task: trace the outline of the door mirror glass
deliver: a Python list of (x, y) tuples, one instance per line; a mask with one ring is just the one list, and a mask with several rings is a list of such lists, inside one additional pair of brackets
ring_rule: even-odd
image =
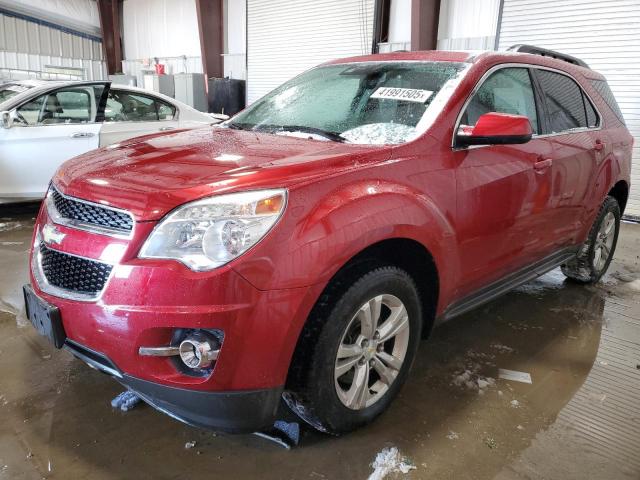
[(481, 115), (475, 125), (472, 127), (462, 125), (459, 129), (456, 136), (456, 144), (459, 146), (478, 145), (489, 145), (522, 144), (531, 140), (533, 134), (533, 130), (528, 117), (521, 115), (517, 115), (492, 112)]
[(2, 127), (6, 129), (10, 129), (13, 125), (13, 119), (10, 112), (8, 111), (3, 111), (1, 112), (0, 113), (0, 122)]

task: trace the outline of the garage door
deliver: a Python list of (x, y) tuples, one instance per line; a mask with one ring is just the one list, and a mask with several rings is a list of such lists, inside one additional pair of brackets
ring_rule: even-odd
[(247, 0), (247, 95), (249, 104), (292, 77), (320, 63), (337, 58), (370, 53), (372, 40), (374, 0)]
[(520, 43), (531, 44), (564, 52), (585, 60), (592, 68), (605, 75), (619, 103), (628, 127), (635, 138), (634, 161), (631, 180), (632, 188), (626, 214), (640, 217), (640, 0), (505, 0), (500, 32), (499, 49), (503, 50), (512, 45)]

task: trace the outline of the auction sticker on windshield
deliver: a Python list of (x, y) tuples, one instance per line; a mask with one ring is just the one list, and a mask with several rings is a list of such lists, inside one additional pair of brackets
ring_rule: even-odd
[(433, 93), (432, 91), (417, 89), (402, 88), (380, 87), (372, 94), (370, 98), (383, 99), (389, 99), (401, 101), (407, 101), (419, 103), (425, 103), (430, 98)]

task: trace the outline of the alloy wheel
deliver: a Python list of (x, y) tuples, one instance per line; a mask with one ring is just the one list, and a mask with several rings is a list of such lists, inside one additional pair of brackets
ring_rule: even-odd
[(597, 272), (601, 272), (605, 267), (610, 256), (615, 237), (616, 227), (616, 220), (615, 216), (612, 212), (608, 212), (603, 219), (595, 239), (593, 265)]
[(382, 398), (396, 379), (404, 363), (408, 348), (410, 332), (408, 312), (400, 299), (390, 294), (383, 294), (370, 299), (360, 307), (349, 323), (342, 337), (336, 357), (334, 375), (336, 392), (343, 405), (354, 410), (360, 410), (369, 407)]

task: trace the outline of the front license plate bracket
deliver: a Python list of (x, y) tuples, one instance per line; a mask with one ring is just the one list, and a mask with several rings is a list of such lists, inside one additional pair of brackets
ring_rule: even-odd
[(37, 296), (30, 285), (24, 285), (23, 291), (27, 316), (32, 324), (39, 334), (45, 337), (58, 349), (62, 348), (66, 339), (66, 334), (63, 326), (59, 309)]

